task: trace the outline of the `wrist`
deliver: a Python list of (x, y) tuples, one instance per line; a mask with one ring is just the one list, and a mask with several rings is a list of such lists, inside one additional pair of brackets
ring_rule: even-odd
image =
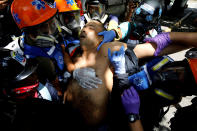
[(131, 113), (127, 115), (127, 118), (128, 122), (133, 123), (138, 120), (140, 120), (140, 115), (139, 114), (135, 114)]
[(115, 29), (111, 29), (115, 32), (116, 35), (115, 40), (119, 40), (123, 37), (122, 36), (121, 32), (119, 28), (113, 28)]
[(119, 75), (127, 73), (126, 72), (126, 70), (124, 69), (120, 70), (115, 70), (115, 74)]

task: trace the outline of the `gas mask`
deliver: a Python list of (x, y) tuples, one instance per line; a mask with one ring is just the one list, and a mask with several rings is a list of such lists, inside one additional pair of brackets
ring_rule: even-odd
[(80, 24), (80, 11), (74, 11), (70, 12), (66, 12), (59, 14), (60, 20), (63, 26), (62, 29), (64, 29), (66, 32), (75, 37), (78, 37), (79, 34), (81, 29)]
[(142, 3), (138, 8), (137, 7), (134, 13), (133, 14), (132, 19), (133, 31), (134, 29), (133, 34), (133, 36), (137, 38), (138, 39), (140, 39), (144, 37), (145, 35), (145, 33), (154, 28), (158, 25), (160, 17), (162, 12), (161, 8), (157, 8), (146, 3)]
[(32, 29), (34, 33), (34, 37), (29, 38), (34, 42), (33, 44), (40, 47), (49, 47), (54, 46), (57, 42), (58, 44), (57, 38), (59, 37), (60, 27), (58, 22), (56, 18), (57, 17), (53, 17), (53, 18), (37, 26), (32, 28)]
[(87, 5), (87, 11), (89, 14), (90, 18), (94, 20), (98, 20), (102, 21), (103, 16), (104, 18), (105, 12), (105, 5), (100, 3), (97, 4)]

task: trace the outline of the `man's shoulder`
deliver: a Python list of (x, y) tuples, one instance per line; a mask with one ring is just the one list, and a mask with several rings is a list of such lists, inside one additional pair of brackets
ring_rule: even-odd
[(127, 46), (126, 43), (121, 42), (117, 41), (112, 41), (114, 42), (109, 42), (102, 45), (100, 49), (101, 52), (104, 53), (108, 53), (108, 48), (110, 48), (112, 52), (115, 51), (119, 50), (121, 46), (124, 46), (126, 50)]

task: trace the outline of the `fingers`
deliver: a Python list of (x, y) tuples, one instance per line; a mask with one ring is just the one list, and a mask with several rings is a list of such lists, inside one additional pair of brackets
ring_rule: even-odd
[(129, 95), (127, 90), (129, 90), (127, 89), (125, 90), (124, 91), (122, 97), (125, 97), (123, 98), (129, 100)]
[(81, 68), (84, 69), (86, 71), (95, 73), (95, 70), (92, 68), (86, 67), (88, 68)]
[(66, 45), (62, 44), (61, 45), (62, 50), (65, 50), (65, 46)]
[(98, 35), (104, 35), (105, 33), (105, 31), (101, 32), (99, 32)]
[(101, 45), (105, 43), (106, 42), (102, 41), (97, 48), (97, 51), (99, 51), (101, 46), (103, 46)]
[(102, 84), (102, 80), (96, 77), (91, 77), (87, 78), (88, 79), (84, 82), (90, 83), (91, 86), (91, 84), (95, 85)]
[(137, 92), (134, 88), (133, 86), (129, 88), (129, 90), (133, 97), (139, 98), (139, 96)]
[(121, 53), (124, 52), (124, 46), (121, 46), (120, 51)]
[(111, 51), (109, 47), (108, 50), (108, 59), (111, 60)]
[(79, 84), (82, 88), (86, 89), (87, 88), (93, 88), (84, 82), (80, 82)]
[(120, 50), (119, 51), (119, 56), (124, 56), (125, 52), (124, 46), (121, 46)]
[(91, 88), (89, 89), (93, 88), (97, 88), (99, 87), (95, 84), (85, 81), (81, 82), (79, 85), (83, 88)]
[(93, 77), (92, 79), (95, 84), (102, 84), (102, 80), (96, 77)]
[(152, 39), (150, 38), (146, 38), (142, 41), (147, 42), (152, 42)]

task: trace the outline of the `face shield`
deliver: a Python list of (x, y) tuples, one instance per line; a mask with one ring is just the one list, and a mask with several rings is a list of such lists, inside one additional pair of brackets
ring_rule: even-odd
[(52, 46), (56, 43), (58, 43), (58, 41), (56, 40), (59, 36), (60, 29), (60, 25), (56, 17), (53, 17), (53, 18), (35, 27), (31, 28), (31, 32), (29, 34), (31, 35), (28, 35), (31, 40), (32, 42), (33, 40), (33, 44), (40, 47), (48, 47)]
[(80, 14), (80, 10), (78, 11), (68, 12), (62, 13), (58, 16), (60, 16), (60, 20), (63, 25), (64, 26), (68, 28), (72, 33), (67, 32), (70, 34), (75, 35), (73, 36), (77, 35), (77, 37), (79, 33), (81, 28), (80, 27), (80, 16), (81, 18)]
[(56, 18), (57, 17), (53, 17), (52, 19), (39, 25), (35, 28), (37, 35), (51, 35), (55, 37), (58, 32), (58, 28), (59, 24)]
[(102, 18), (105, 14), (105, 5), (100, 3), (93, 5), (87, 5), (87, 11), (89, 14), (91, 18), (92, 19), (97, 20), (101, 20)]

